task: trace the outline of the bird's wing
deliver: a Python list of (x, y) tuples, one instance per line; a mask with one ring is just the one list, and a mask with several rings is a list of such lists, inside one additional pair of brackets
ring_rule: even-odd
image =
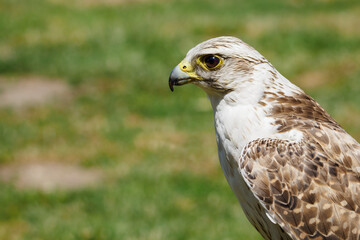
[[(342, 143), (335, 144), (331, 138), (326, 139), (327, 145), (332, 147), (327, 148), (309, 133), (304, 141), (297, 143), (276, 139), (259, 139), (251, 142), (244, 148), (240, 163), (240, 171), (249, 187), (262, 204), (267, 210), (273, 221), (277, 223), (291, 236), (295, 239), (359, 239), (360, 235), (360, 174), (349, 165), (359, 165), (360, 159), (352, 159), (360, 153), (358, 143), (354, 140), (353, 146)], [(346, 160), (339, 158), (343, 149), (347, 152), (353, 149), (357, 154), (343, 154)], [(321, 137), (319, 133), (314, 136)], [(335, 147), (337, 153), (333, 153)]]

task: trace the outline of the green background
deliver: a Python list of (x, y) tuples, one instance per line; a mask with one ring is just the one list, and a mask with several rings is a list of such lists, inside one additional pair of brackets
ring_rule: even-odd
[[(68, 85), (70, 96), (20, 108), (5, 104), (0, 109), (0, 171), (0, 177), (15, 168), (29, 164), (47, 162), (79, 166), (83, 169), (99, 171), (102, 177), (97, 184), (73, 189), (57, 188), (46, 191), (33, 187), (19, 187), (13, 179), (0, 182), (0, 239), (65, 239), (127, 239), (175, 239), (262, 239), (246, 220), (236, 199), (228, 186), (218, 163), (211, 107), (204, 92), (192, 85), (177, 88), (171, 94), (167, 82), (170, 71), (182, 60), (188, 50), (196, 44), (212, 37), (230, 35), (238, 37), (256, 48), (286, 77), (310, 94), (356, 139), (360, 139), (360, 17), (360, 4), (358, 0), (318, 0), (314, 1), (284, 0), (173, 1), (159, 0), (0, 0), (0, 86), (38, 79), (61, 82)], [(62, 178), (69, 178), (65, 170)]]

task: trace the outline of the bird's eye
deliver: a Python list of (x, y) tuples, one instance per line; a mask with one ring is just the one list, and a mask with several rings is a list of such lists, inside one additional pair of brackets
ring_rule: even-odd
[(221, 63), (221, 59), (217, 56), (213, 55), (208, 55), (210, 56), (205, 56), (203, 60), (204, 63), (208, 69), (213, 69), (217, 67)]

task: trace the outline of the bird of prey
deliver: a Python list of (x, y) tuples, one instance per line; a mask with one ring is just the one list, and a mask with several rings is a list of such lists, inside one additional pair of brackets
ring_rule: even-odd
[(214, 112), (214, 119), (219, 158), (222, 169), (229, 184), (239, 201), (247, 218), (266, 240), (313, 239), (360, 239), (360, 145), (313, 99), (283, 76), (256, 50), (236, 37), (217, 37), (199, 44), (190, 50), (184, 59), (173, 70), (169, 78), (169, 86), (172, 91), (174, 86), (192, 83), (203, 89), (207, 94)]

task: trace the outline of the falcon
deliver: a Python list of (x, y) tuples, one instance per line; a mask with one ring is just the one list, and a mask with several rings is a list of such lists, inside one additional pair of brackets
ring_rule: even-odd
[(218, 37), (203, 42), (191, 49), (183, 60), (172, 71), (169, 78), (169, 84), (171, 91), (176, 86), (192, 83), (203, 89), (207, 94), (214, 112), (214, 120), (220, 165), (229, 184), (238, 199), (247, 218), (266, 240), (313, 239), (360, 239), (360, 145), (310, 96), (279, 73), (262, 55), (249, 45), (234, 37)]

